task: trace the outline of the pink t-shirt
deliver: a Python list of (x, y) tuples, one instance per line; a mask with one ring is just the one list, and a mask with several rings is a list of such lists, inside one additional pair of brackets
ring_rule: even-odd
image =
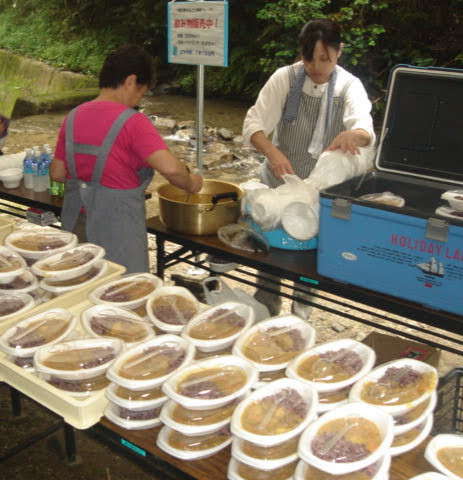
[[(108, 156), (100, 183), (108, 188), (123, 189), (137, 188), (140, 184), (137, 171), (144, 167), (153, 168), (145, 161), (151, 154), (159, 150), (168, 148), (165, 143), (147, 116), (141, 113), (136, 113), (125, 124), (121, 130)], [(100, 146), (113, 123), (120, 113), (126, 109), (125, 105), (113, 102), (103, 101), (91, 101), (81, 105), (77, 111), (74, 122), (74, 142)], [(94, 155), (76, 154), (75, 159), (78, 178), (84, 181), (90, 181), (96, 159)], [(58, 159), (66, 163), (67, 178), (71, 178), (67, 163), (65, 144), (66, 130), (66, 118), (61, 126), (54, 155)]]

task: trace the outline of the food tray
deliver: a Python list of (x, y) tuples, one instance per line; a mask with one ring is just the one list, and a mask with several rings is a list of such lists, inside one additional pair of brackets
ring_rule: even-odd
[(0, 216), (0, 245), (3, 245), (4, 243), (5, 238), (13, 231), (15, 223), (15, 221), (9, 218), (4, 216)]
[(463, 433), (463, 367), (452, 369), (446, 376), (440, 378), (437, 390), (438, 395), (436, 408), (434, 414), (434, 424), (432, 432), (433, 436), (443, 433)]

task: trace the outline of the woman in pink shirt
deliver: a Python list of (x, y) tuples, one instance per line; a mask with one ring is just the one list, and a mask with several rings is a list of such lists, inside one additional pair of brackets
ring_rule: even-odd
[(151, 180), (155, 170), (165, 177), (170, 183), (191, 193), (196, 193), (201, 189), (203, 181), (201, 176), (192, 174), (169, 150), (148, 117), (134, 109), (153, 80), (154, 70), (151, 56), (141, 47), (128, 45), (110, 54), (105, 61), (99, 77), (100, 94), (95, 100), (82, 104), (71, 112), (64, 121), (61, 127), (50, 172), (51, 180), (66, 182), (66, 189), (61, 216), (62, 228), (69, 231), (83, 232), (79, 240), (98, 244), (105, 248), (107, 259), (126, 266), (127, 273), (149, 271), (145, 202), (144, 193)]

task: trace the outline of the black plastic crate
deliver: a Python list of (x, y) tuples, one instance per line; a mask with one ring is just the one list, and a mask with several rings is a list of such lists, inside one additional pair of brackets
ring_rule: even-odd
[(463, 368), (456, 368), (440, 379), (437, 391), (438, 396), (437, 403), (434, 413), (434, 424), (432, 434), (435, 435), (442, 433), (463, 433)]

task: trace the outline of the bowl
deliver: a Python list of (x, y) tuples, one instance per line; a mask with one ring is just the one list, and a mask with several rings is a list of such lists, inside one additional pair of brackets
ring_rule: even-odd
[(349, 403), (349, 398), (350, 386), (344, 389), (336, 390), (329, 392), (319, 392), (319, 400), (317, 412), (319, 415), (333, 409)]
[[(324, 414), (307, 427), (300, 439), (298, 451), (300, 458), (318, 469), (333, 475), (341, 475), (360, 470), (374, 463), (388, 453), (393, 437), (393, 421), (391, 416), (375, 406), (361, 402), (354, 402), (329, 411)], [(356, 451), (350, 446), (354, 444), (348, 437), (353, 434), (357, 440), (360, 434), (364, 434), (364, 441), (371, 443), (368, 448), (366, 442), (360, 451)], [(352, 461), (347, 461), (343, 456), (346, 448), (353, 452)], [(341, 443), (337, 451), (335, 447), (338, 442), (348, 442), (344, 445)]]
[(104, 372), (92, 377), (80, 379), (66, 379), (54, 374), (40, 372), (37, 372), (38, 377), (58, 389), (73, 397), (87, 397), (103, 390), (108, 386), (109, 382), (104, 373)]
[[(310, 348), (314, 345), (316, 337), (316, 332), (313, 327), (299, 317), (294, 315), (283, 315), (264, 320), (255, 325), (238, 337), (233, 347), (233, 354), (241, 357), (253, 363), (259, 371), (273, 371), (286, 368), (289, 362), (302, 352)], [(282, 341), (287, 340), (289, 336), (290, 346), (280, 346)]]
[[(142, 342), (123, 353), (109, 369), (107, 373), (108, 378), (115, 383), (126, 388), (137, 391), (155, 388), (163, 384), (172, 375), (179, 369), (190, 363), (194, 357), (195, 353), (195, 348), (190, 342), (176, 335), (170, 334), (163, 334), (146, 341)], [(158, 366), (160, 367), (157, 371), (153, 369)]]
[(271, 470), (261, 470), (251, 466), (232, 457), (229, 463), (227, 473), (227, 479), (232, 480), (252, 480), (256, 478), (260, 480), (270, 480), (277, 478), (280, 480), (292, 480), (297, 465), (297, 461), (293, 462)]
[(403, 358), (380, 365), (356, 382), (351, 389), (349, 397), (351, 401), (362, 401), (373, 404), (390, 414), (395, 416), (406, 413), (430, 397), (437, 386), (438, 377), (436, 369), (429, 364), (413, 359)]
[(39, 287), (39, 283), (37, 279), (33, 273), (28, 269), (21, 274), (17, 276), (8, 283), (0, 283), (0, 293), (29, 293), (35, 291)]
[(89, 271), (97, 261), (99, 261), (105, 254), (105, 250), (101, 247), (97, 245), (89, 243), (82, 243), (63, 252), (52, 254), (40, 259), (31, 266), (31, 270), (35, 275), (46, 278), (52, 278), (59, 281), (69, 280), (83, 275)]
[(110, 402), (106, 407), (103, 414), (112, 422), (121, 427), (128, 430), (141, 430), (153, 428), (161, 424), (159, 416), (161, 408), (161, 406), (145, 409), (129, 409)]
[(393, 417), (394, 423), (394, 435), (400, 435), (412, 429), (423, 422), (433, 411), (436, 406), (438, 396), (435, 390), (429, 398), (420, 404), (419, 404), (413, 409), (400, 416)]
[(156, 327), (165, 332), (179, 334), (182, 330), (187, 322), (201, 309), (197, 299), (188, 289), (178, 286), (160, 286), (147, 301), (146, 306), (146, 310), (149, 318)]
[(408, 480), (449, 480), (449, 477), (443, 474), (432, 471), (430, 471), (418, 475)]
[(393, 443), (390, 448), (390, 454), (392, 457), (397, 456), (412, 450), (422, 443), (427, 438), (431, 431), (433, 424), (433, 416), (431, 412), (420, 424), (405, 432), (399, 435), (394, 435)]
[(35, 306), (35, 302), (33, 297), (27, 293), (10, 293), (2, 292), (0, 295), (0, 323), (3, 321), (8, 319), (15, 315), (26, 312), (26, 311), (31, 309)]
[[(355, 383), (372, 369), (376, 360), (376, 355), (373, 349), (363, 343), (349, 339), (341, 339), (320, 344), (302, 353), (292, 361), (291, 361), (286, 369), (286, 376), (311, 384), (316, 388), (318, 392), (332, 392), (337, 390), (341, 390)], [(305, 377), (302, 374), (301, 369), (303, 365), (307, 365), (308, 371)], [(318, 380), (310, 380), (307, 376), (317, 375)], [(341, 378), (337, 381), (332, 380), (337, 374)], [(312, 358), (316, 360), (311, 362)]]
[(103, 304), (121, 307), (123, 308), (134, 309), (138, 308), (145, 304), (150, 296), (153, 295), (156, 289), (162, 286), (162, 280), (154, 275), (147, 273), (136, 273), (134, 274), (123, 275), (116, 280), (104, 284), (98, 287), (89, 294), (89, 300), (96, 304)]
[(314, 419), (316, 415), (318, 400), (318, 394), (314, 387), (292, 379), (285, 378), (273, 382), (254, 391), (238, 405), (232, 417), (231, 428), (233, 434), (254, 444), (266, 447), (280, 444), (300, 434)]
[[(194, 410), (205, 410), (221, 407), (242, 396), (248, 392), (257, 379), (258, 373), (256, 368), (246, 360), (233, 355), (221, 355), (197, 361), (179, 370), (163, 384), (163, 390), (171, 399), (185, 407)], [(211, 385), (211, 379), (216, 379), (217, 383)], [(233, 382), (229, 390), (225, 389)]]
[(12, 250), (17, 252), (25, 258), (32, 260), (36, 260), (50, 254), (62, 252), (73, 247), (77, 244), (78, 240), (76, 235), (72, 233), (45, 227), (40, 228), (26, 229), (11, 232), (5, 239), (5, 246)]
[(139, 407), (143, 409), (152, 408), (163, 405), (168, 399), (166, 395), (162, 391), (161, 387), (157, 387), (150, 389), (139, 391), (129, 390), (114, 383), (110, 383), (105, 392), (107, 398), (117, 405), (131, 409)]
[(90, 336), (97, 337), (105, 336), (117, 338), (125, 342), (128, 347), (132, 345), (150, 339), (156, 335), (151, 325), (134, 312), (117, 307), (102, 305), (96, 305), (85, 310), (81, 314), (81, 323), (84, 329)]
[(199, 351), (206, 352), (210, 352), (219, 351), (231, 347), (239, 336), (251, 327), (254, 322), (255, 316), (254, 309), (249, 305), (233, 301), (228, 301), (210, 307), (202, 311), (194, 316), (183, 329), (181, 335), (191, 341)]
[(5, 188), (19, 188), (20, 182), (23, 177), (23, 172), (21, 168), (7, 168), (7, 169), (0, 171), (0, 178), (4, 184)]
[(456, 189), (454, 190), (449, 190), (445, 192), (441, 195), (441, 199), (446, 200), (447, 200), (452, 208), (458, 211), (463, 211), (463, 190)]
[(114, 338), (83, 338), (59, 343), (52, 345), (39, 348), (34, 355), (34, 367), (36, 371), (45, 374), (53, 375), (64, 380), (81, 380), (97, 377), (105, 372), (110, 366), (123, 349), (123, 342)]
[(4, 331), (0, 337), (0, 349), (9, 355), (16, 357), (32, 357), (38, 349), (47, 345), (53, 345), (59, 342), (68, 336), (75, 327), (77, 323), (77, 319), (70, 311), (60, 308), (54, 308), (28, 318), (18, 323)]
[(167, 453), (177, 458), (184, 460), (197, 460), (209, 457), (228, 446), (232, 442), (232, 437), (229, 431), (226, 427), (214, 432), (208, 434), (195, 436), (187, 436), (180, 432), (174, 430), (167, 426), (164, 426), (159, 433), (157, 439), (157, 443), (158, 447)]
[[(454, 472), (458, 465), (460, 469), (463, 464), (462, 460), (463, 450), (463, 435), (459, 434), (439, 434), (432, 439), (428, 444), (425, 450), (425, 459), (438, 471), (453, 480), (461, 480), (463, 476)], [(441, 456), (444, 453), (443, 448), (457, 449), (453, 451), (457, 453), (454, 465), (448, 465)]]
[(26, 271), (27, 267), (26, 262), (23, 257), (16, 252), (6, 247), (0, 245), (0, 288), (4, 285), (14, 280), (18, 276), (22, 274)]

